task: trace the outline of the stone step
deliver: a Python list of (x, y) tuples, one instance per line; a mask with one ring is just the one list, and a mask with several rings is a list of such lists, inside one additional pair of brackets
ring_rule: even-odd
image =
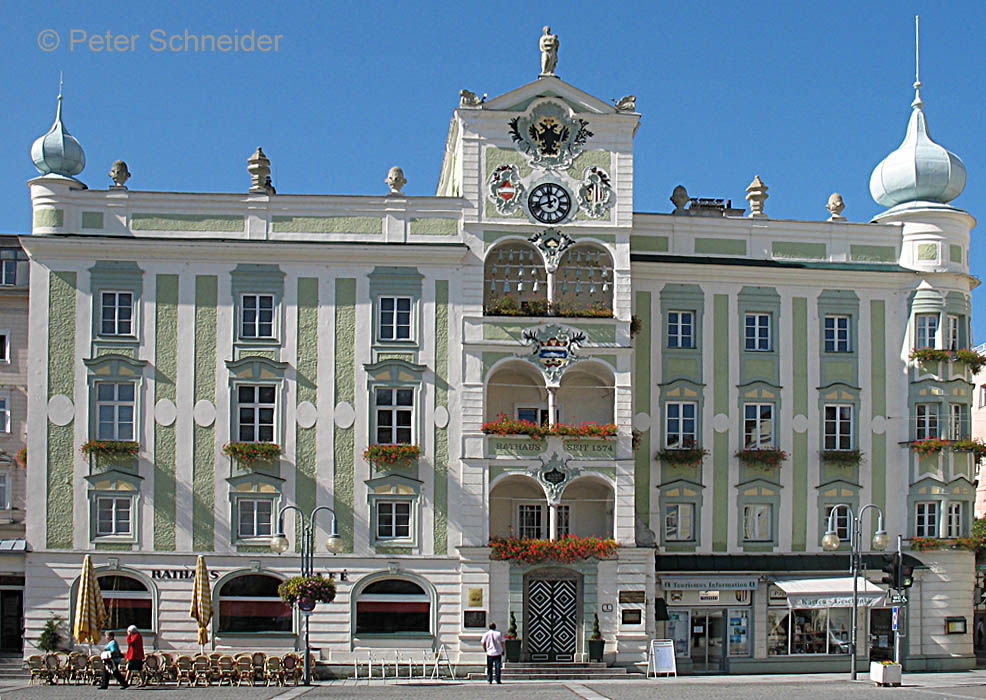
[[(500, 678), (505, 682), (510, 681), (523, 681), (574, 680), (585, 681), (614, 680), (640, 677), (644, 674), (610, 673), (606, 672), (596, 673), (564, 672), (550, 673), (513, 674), (503, 673)], [(467, 680), (474, 681), (486, 681), (486, 676), (485, 672), (480, 673), (472, 672), (467, 675)]]
[(505, 670), (509, 669), (512, 671), (521, 671), (551, 669), (587, 669), (608, 668), (605, 662), (545, 662), (541, 663), (533, 662), (524, 662), (520, 663), (505, 663), (502, 668)]

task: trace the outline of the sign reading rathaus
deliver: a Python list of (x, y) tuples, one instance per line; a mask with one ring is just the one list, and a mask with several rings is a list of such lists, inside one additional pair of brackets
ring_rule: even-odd
[[(860, 507), (878, 505), (889, 536), (948, 539), (969, 534), (975, 475), (974, 453), (949, 447), (967, 437), (972, 391), (970, 364), (951, 353), (931, 362), (926, 351), (966, 349), (970, 340), (969, 214), (949, 204), (965, 185), (962, 161), (931, 140), (918, 93), (904, 144), (877, 167), (870, 188), (885, 210), (870, 222), (850, 222), (834, 194), (824, 220), (774, 220), (766, 214), (767, 185), (757, 176), (745, 191), (749, 212), (675, 188), (668, 213), (634, 212), (634, 138), (641, 121), (633, 95), (611, 103), (588, 94), (557, 76), (559, 39), (545, 27), (539, 78), (487, 101), (464, 89), (451, 121), (436, 195), (408, 198), (402, 168), (391, 168), (381, 196), (297, 195), (275, 191), (269, 159), (260, 147), (249, 157), (247, 194), (157, 192), (135, 189), (125, 162), (114, 163), (108, 189), (87, 188), (79, 179), (86, 157), (61, 118), (33, 146), (32, 232), (22, 239), (31, 265), (26, 637), (36, 639), (50, 609), (69, 618), (83, 552), (90, 552), (116, 626), (138, 625), (153, 648), (182, 651), (197, 646), (197, 622), (187, 615), (197, 554), (204, 554), (213, 573), (210, 647), (293, 650), (300, 642), (304, 618), (278, 596), (278, 584), (299, 572), (298, 513), (315, 513), (314, 542), (320, 547), (331, 533), (337, 554), (315, 553), (315, 572), (348, 572), (307, 620), (319, 659), (343, 670), (379, 649), (444, 649), (461, 669), (483, 663), (478, 628), (515, 619), (524, 661), (584, 660), (597, 616), (607, 664), (643, 670), (650, 638), (673, 639), (679, 672), (828, 670), (847, 651), (846, 552), (826, 554), (821, 541), (829, 529), (847, 544)], [(910, 668), (970, 668), (975, 662), (970, 635), (944, 635), (945, 617), (971, 614), (975, 562), (968, 551), (910, 552), (922, 604), (907, 615)], [(859, 620), (861, 657), (885, 658), (891, 613), (879, 582), (869, 582)], [(912, 447), (928, 437), (946, 440), (938, 451)], [(272, 552), (279, 531), (289, 543)]]

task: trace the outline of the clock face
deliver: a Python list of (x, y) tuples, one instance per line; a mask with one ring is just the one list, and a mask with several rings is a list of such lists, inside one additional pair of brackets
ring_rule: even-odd
[(554, 183), (544, 183), (534, 188), (529, 195), (528, 202), (530, 211), (534, 218), (543, 223), (550, 224), (559, 222), (566, 218), (571, 210), (572, 203), (570, 194), (562, 187)]

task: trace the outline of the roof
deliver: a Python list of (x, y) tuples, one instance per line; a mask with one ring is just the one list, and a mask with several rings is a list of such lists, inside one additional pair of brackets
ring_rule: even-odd
[[(848, 551), (832, 554), (764, 554), (760, 555), (702, 554), (656, 554), (656, 573), (687, 572), (795, 572), (818, 571), (849, 571)], [(879, 571), (883, 564), (880, 554), (863, 554), (862, 558), (865, 568)], [(903, 565), (921, 568), (927, 568), (920, 560), (906, 552), (903, 557)]]
[(859, 271), (894, 272), (905, 272), (914, 273), (916, 271), (893, 263), (846, 263), (824, 262), (803, 262), (760, 259), (702, 256), (694, 256), (631, 252), (631, 262), (725, 265), (793, 269), (813, 269)]
[(0, 539), (0, 552), (26, 552), (31, 550), (27, 547), (26, 538), (7, 538), (5, 539)]

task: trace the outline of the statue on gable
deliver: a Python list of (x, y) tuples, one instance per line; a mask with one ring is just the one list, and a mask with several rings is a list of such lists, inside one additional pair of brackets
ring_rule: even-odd
[(550, 26), (544, 26), (542, 35), (539, 42), (539, 46), (541, 51), (541, 76), (554, 76), (558, 58), (559, 41), (557, 35), (551, 34)]

